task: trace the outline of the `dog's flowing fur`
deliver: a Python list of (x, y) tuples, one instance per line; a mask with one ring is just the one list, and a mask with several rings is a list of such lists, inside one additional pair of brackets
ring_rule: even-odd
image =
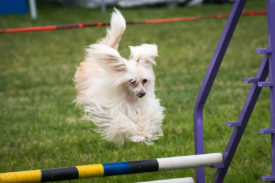
[(155, 63), (154, 58), (158, 55), (157, 46), (153, 44), (143, 44), (139, 46), (130, 46), (131, 55), (128, 60), (121, 57), (117, 50), (120, 39), (126, 28), (125, 20), (119, 11), (115, 10), (112, 15), (111, 20), (111, 26), (105, 38), (101, 39), (98, 43), (92, 44), (86, 49), (86, 56), (84, 60), (77, 69), (74, 80), (75, 81), (77, 93), (76, 102), (84, 110), (85, 114), (84, 119), (91, 121), (98, 127), (97, 130), (101, 133), (103, 138), (121, 145), (127, 140), (135, 142), (144, 142), (147, 144), (153, 144), (152, 140), (156, 140), (163, 135), (161, 128), (162, 121), (164, 116), (163, 113), (164, 108), (160, 106), (160, 104), (154, 93), (154, 89), (155, 79), (152, 67)]

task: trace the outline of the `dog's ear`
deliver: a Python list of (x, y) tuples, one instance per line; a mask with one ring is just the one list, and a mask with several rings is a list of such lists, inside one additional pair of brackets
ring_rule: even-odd
[(157, 45), (153, 44), (143, 44), (139, 46), (129, 46), (131, 53), (130, 59), (135, 61), (138, 62), (151, 66), (156, 63), (154, 59), (158, 56), (158, 50)]
[(92, 59), (90, 60), (95, 60), (102, 68), (109, 71), (122, 72), (126, 71), (126, 63), (125, 61), (115, 49), (104, 45), (98, 44), (92, 44), (94, 45), (90, 45), (87, 49), (87, 60)]

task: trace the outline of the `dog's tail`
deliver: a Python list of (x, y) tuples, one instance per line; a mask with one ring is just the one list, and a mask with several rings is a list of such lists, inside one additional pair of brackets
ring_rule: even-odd
[(114, 11), (112, 14), (110, 25), (110, 27), (107, 31), (107, 34), (105, 38), (104, 38), (99, 42), (101, 43), (116, 49), (118, 48), (118, 46), (120, 39), (124, 32), (126, 28), (126, 23), (124, 18), (120, 12), (116, 9), (114, 9)]

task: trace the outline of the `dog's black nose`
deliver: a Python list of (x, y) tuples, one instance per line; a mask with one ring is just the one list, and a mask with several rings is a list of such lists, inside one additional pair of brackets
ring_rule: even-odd
[(141, 98), (145, 96), (147, 94), (144, 92), (140, 92), (136, 95), (140, 98)]

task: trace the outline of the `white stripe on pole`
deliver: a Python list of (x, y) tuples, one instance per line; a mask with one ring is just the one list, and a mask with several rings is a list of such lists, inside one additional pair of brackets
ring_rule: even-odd
[(164, 158), (158, 158), (157, 160), (159, 164), (159, 170), (166, 170), (179, 169), (190, 168), (203, 167), (210, 166), (223, 163), (223, 157), (222, 153), (212, 153), (210, 154), (191, 155), (187, 156), (172, 157)]
[(178, 178), (174, 179), (158, 180), (154, 181), (138, 182), (139, 183), (194, 183), (194, 182), (193, 178), (189, 177), (185, 178)]

